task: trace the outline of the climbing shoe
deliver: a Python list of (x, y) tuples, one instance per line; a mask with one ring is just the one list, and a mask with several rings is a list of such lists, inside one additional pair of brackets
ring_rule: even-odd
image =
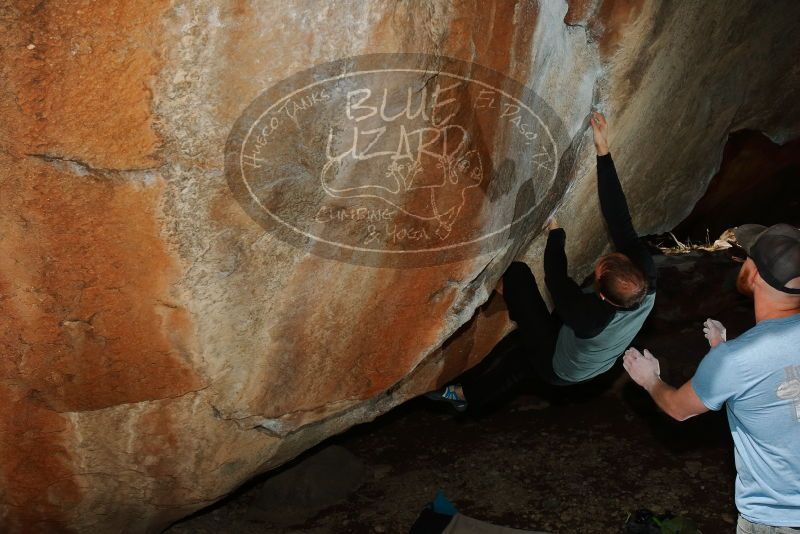
[(458, 395), (455, 388), (455, 385), (450, 385), (442, 389), (430, 392), (425, 394), (425, 398), (437, 402), (444, 403), (457, 412), (462, 413), (467, 409), (467, 401)]

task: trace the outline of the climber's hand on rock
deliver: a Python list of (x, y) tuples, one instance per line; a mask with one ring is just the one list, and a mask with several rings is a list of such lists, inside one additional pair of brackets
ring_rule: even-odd
[(551, 216), (546, 222), (543, 226), (543, 229), (549, 231), (560, 228), (560, 227), (555, 217), (556, 216)]
[(630, 376), (635, 382), (649, 391), (660, 379), (660, 366), (658, 361), (646, 348), (643, 355), (636, 349), (631, 347), (624, 353), (623, 362), (623, 366)]
[(708, 318), (703, 324), (704, 337), (708, 340), (710, 346), (713, 348), (726, 341), (726, 330), (724, 326), (721, 322)]
[(608, 124), (603, 114), (593, 110), (590, 121), (593, 129), (594, 142), (598, 156), (603, 156), (609, 153), (608, 138)]

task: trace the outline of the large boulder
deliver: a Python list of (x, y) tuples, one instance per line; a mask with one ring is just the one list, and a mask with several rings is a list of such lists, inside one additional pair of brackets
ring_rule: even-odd
[[(566, 228), (574, 273), (581, 275), (608, 244), (597, 206), (587, 115), (594, 104), (609, 114), (613, 150), (640, 231), (667, 230), (688, 214), (718, 167), (727, 135), (737, 129), (762, 130), (778, 144), (800, 136), (800, 47), (795, 26), (800, 10), (798, 2), (646, 2), (634, 0), (375, 1), (371, 2), (156, 0), (31, 2), (22, 0), (0, 7), (0, 143), (0, 522), (5, 532), (154, 532), (225, 495), (252, 476), (278, 466), (332, 434), (373, 418), (475, 365), (510, 327), (502, 302), (490, 292), (508, 262), (521, 255), (538, 265), (540, 224), (555, 209)], [(339, 73), (351, 73), (370, 65), (377, 73), (363, 83), (396, 96), (412, 86), (415, 96), (458, 74), (466, 82), (453, 96), (453, 125), (414, 123), (422, 133), (406, 152), (419, 154), (420, 142), (430, 148), (418, 179), (411, 159), (330, 158), (322, 151), (328, 125), (337, 142), (363, 117), (346, 113), (348, 82), (330, 82), (325, 93), (298, 93), (295, 129), (287, 121), (256, 154), (269, 168), (255, 192), (246, 189), (235, 153), (247, 145), (252, 128), (280, 98)], [(386, 224), (389, 216), (399, 225), (377, 250), (354, 247), (371, 221)], [(508, 107), (487, 112), (489, 93), (529, 112), (524, 120)], [(275, 213), (298, 218), (277, 229)], [(259, 211), (256, 200), (271, 199), (273, 211)], [(438, 245), (414, 256), (426, 239)], [(349, 110), (370, 114), (364, 101)]]

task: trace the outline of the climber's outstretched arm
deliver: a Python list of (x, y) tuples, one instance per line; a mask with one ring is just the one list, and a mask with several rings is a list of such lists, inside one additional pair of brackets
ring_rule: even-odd
[(650, 254), (646, 246), (640, 239), (633, 225), (627, 201), (623, 190), (613, 161), (609, 152), (608, 137), (608, 125), (606, 119), (601, 113), (593, 112), (591, 121), (597, 155), (598, 194), (601, 211), (607, 224), (609, 233), (616, 250), (628, 256), (642, 271), (648, 282), (649, 293), (654, 291), (657, 277), (657, 270)]

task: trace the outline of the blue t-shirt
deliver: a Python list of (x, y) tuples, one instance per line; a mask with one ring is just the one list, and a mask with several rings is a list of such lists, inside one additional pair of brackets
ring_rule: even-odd
[(800, 526), (800, 314), (786, 318), (763, 320), (738, 338), (721, 344), (709, 352), (701, 362), (692, 380), (692, 386), (704, 405), (712, 410), (718, 410), (725, 404), (735, 448), (736, 476), (736, 504), (739, 511), (748, 521), (776, 526)]

